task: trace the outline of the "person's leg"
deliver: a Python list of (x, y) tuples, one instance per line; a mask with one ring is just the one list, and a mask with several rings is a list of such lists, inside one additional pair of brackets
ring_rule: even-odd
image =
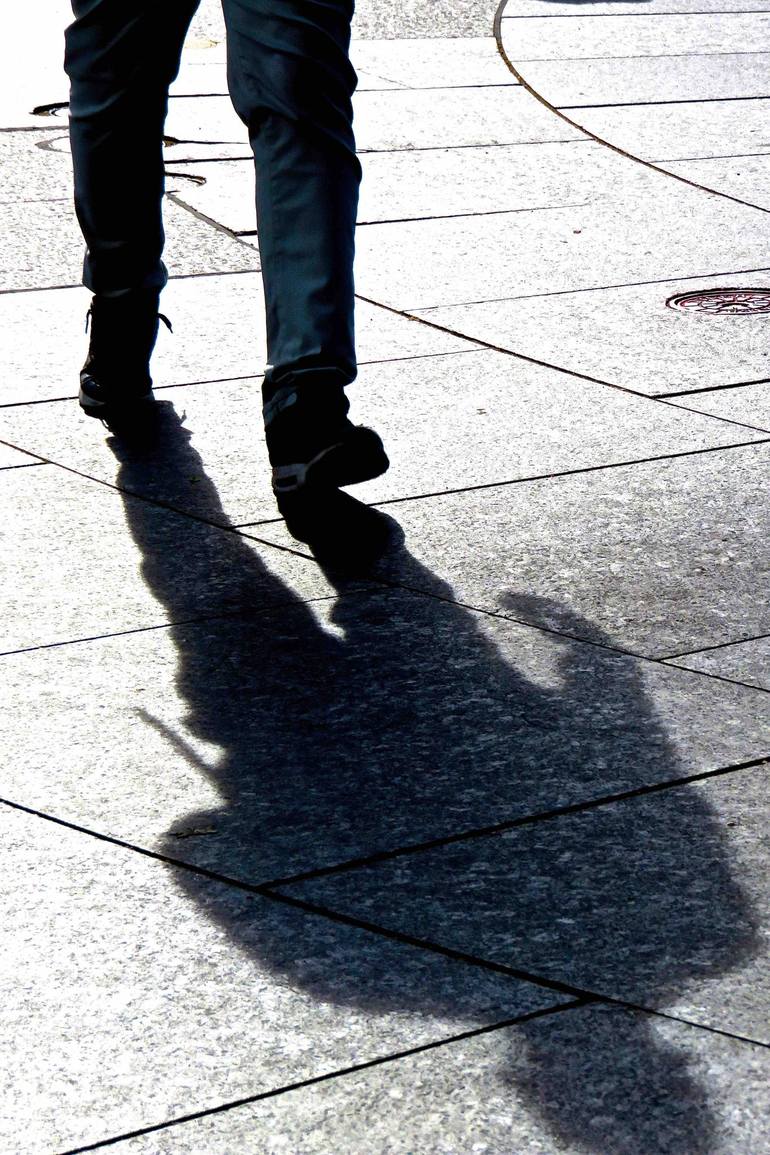
[(76, 212), (87, 244), (83, 283), (96, 294), (111, 294), (144, 288), (161, 290), (167, 277), (161, 258), (164, 240), (161, 212), (164, 178), (162, 143), (168, 88), (178, 70), (183, 39), (199, 0), (72, 0), (75, 20), (65, 33), (65, 69), (70, 79), (70, 127)]
[(83, 282), (94, 294), (91, 310), (91, 349), (82, 377), (81, 406), (95, 416), (102, 416), (105, 400), (150, 396), (149, 360), (157, 331), (158, 297), (168, 277), (162, 261), (164, 238), (161, 207), (164, 184), (162, 141), (169, 86), (177, 72), (184, 37), (199, 0), (72, 0), (75, 21), (66, 31), (65, 67), (71, 83), (70, 126), (76, 211), (87, 246)]
[(360, 173), (352, 127), (352, 96), (357, 79), (347, 56), (353, 4), (348, 0), (224, 0), (228, 49), (228, 78), (234, 107), (247, 126), (255, 158), (260, 257), (265, 286), (268, 339), (268, 359), (274, 381), (296, 371), (319, 368), (336, 372), (346, 384), (356, 373), (353, 327), (353, 271), (354, 235)]
[(228, 79), (234, 107), (248, 128), (255, 159), (259, 248), (265, 295), (269, 363), (264, 388), (266, 432), (277, 494), (302, 488), (311, 478), (321, 485), (350, 484), (383, 471), (388, 465), (379, 438), (369, 430), (357, 430), (346, 419), (348, 404), (343, 389), (357, 375), (354, 336), (354, 234), (361, 172), (352, 129), (352, 96), (357, 80), (348, 56), (353, 0), (223, 0), (228, 42)]

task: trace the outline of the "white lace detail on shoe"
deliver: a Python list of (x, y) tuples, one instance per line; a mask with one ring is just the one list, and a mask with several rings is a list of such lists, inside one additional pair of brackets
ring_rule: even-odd
[(283, 465), (274, 467), (272, 471), (272, 482), (274, 492), (279, 493), (291, 492), (302, 488), (306, 483), (308, 471), (322, 460), (327, 454), (340, 447), (343, 443), (339, 442), (325, 448), (308, 462)]

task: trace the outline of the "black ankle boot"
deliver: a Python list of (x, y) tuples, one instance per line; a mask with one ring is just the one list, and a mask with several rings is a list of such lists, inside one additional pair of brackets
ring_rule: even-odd
[(285, 380), (276, 384), (267, 379), (263, 387), (263, 413), (268, 452), (272, 468), (273, 493), (279, 496), (310, 490), (328, 490), (369, 480), (385, 472), (389, 464), (380, 438), (373, 430), (352, 424), (347, 417), (349, 404), (341, 383), (318, 372), (307, 372), (294, 380)]
[(87, 327), (90, 320), (90, 343), (87, 357), (80, 375), (79, 405), (86, 414), (104, 420), (106, 424), (140, 416), (154, 401), (149, 366), (158, 331), (159, 317), (171, 329), (170, 322), (158, 313), (159, 294), (154, 290), (137, 292), (115, 297), (94, 296), (87, 317)]

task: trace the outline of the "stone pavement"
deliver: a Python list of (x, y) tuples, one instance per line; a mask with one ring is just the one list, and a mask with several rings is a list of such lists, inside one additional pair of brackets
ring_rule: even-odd
[(3, 1103), (0, 1150), (14, 1154), (108, 1149), (147, 1155), (760, 1155), (769, 1149), (766, 827), (770, 715), (767, 472), (770, 449), (768, 314), (667, 308), (674, 294), (724, 288), (760, 289), (742, 307), (770, 306), (770, 6), (759, 0), (511, 0), (496, 16), (494, 2), (362, 0), (356, 20), (357, 130), (365, 173), (358, 244), (360, 381), (351, 391), (356, 417), (382, 429), (393, 470), (358, 491), (401, 523), (405, 537), (371, 573), (342, 576), (321, 567), (275, 518), (259, 424), (258, 382), (264, 356), (250, 159), (226, 95), (222, 20), (207, 0), (191, 31), (168, 122), (168, 288), (163, 301), (175, 334), (162, 330), (154, 368), (169, 427), (163, 452), (136, 452), (78, 413), (74, 398), (88, 296), (78, 285), (82, 248), (70, 204), (66, 111), (30, 112), (67, 99), (59, 64), (66, 3), (50, 0), (19, 12), (3, 46), (0, 481), (4, 496), (3, 737)]

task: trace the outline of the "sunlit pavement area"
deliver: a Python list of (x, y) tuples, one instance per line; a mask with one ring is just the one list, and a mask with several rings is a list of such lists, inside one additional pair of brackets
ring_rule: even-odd
[(160, 447), (136, 449), (80, 414), (75, 397), (89, 296), (79, 285), (82, 247), (71, 204), (61, 33), (68, 16), (63, 0), (45, 0), (20, 12), (2, 47), (0, 486), (3, 494), (2, 1076), (1, 1150), (15, 1154), (100, 1150), (167, 1155), (762, 1155), (768, 1141), (767, 785), (770, 744), (767, 467), (770, 460), (770, 4), (757, 0), (508, 0), (361, 0), (355, 22), (356, 126), (363, 170), (357, 270), (360, 376), (350, 392), (355, 418), (381, 430), (393, 468), (356, 492), (399, 523), (404, 536), (366, 573), (335, 572), (288, 535), (274, 508), (258, 407), (265, 348), (249, 147), (226, 94), (224, 26), (214, 3), (205, 2), (190, 32), (167, 123), (167, 316), (152, 368), (167, 427)]

